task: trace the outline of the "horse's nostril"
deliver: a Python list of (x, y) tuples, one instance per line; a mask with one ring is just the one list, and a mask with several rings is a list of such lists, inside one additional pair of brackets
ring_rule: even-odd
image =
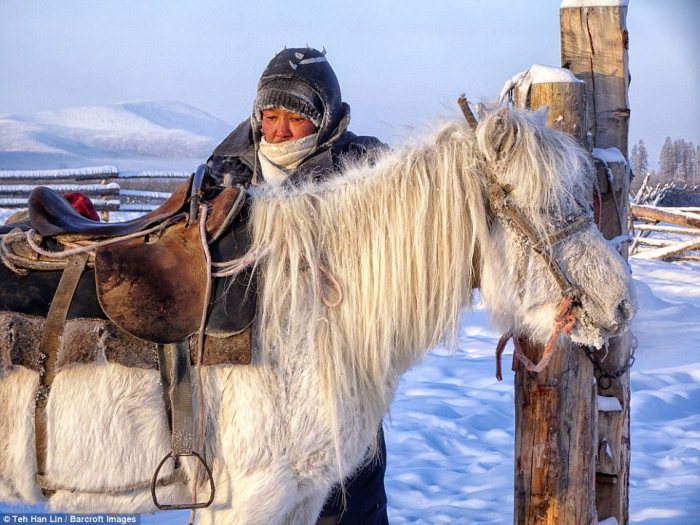
[(632, 304), (629, 300), (624, 300), (619, 303), (616, 313), (618, 321), (623, 323), (628, 321), (632, 318), (634, 313), (634, 309)]

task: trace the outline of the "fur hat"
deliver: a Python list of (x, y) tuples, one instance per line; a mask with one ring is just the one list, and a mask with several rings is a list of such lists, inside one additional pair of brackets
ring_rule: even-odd
[(319, 144), (324, 142), (338, 125), (344, 113), (340, 87), (336, 76), (325, 55), (325, 50), (321, 51), (311, 48), (289, 48), (281, 51), (269, 62), (259, 80), (251, 118), (254, 132), (260, 135), (262, 110), (278, 107), (301, 115), (311, 120), (319, 129)]

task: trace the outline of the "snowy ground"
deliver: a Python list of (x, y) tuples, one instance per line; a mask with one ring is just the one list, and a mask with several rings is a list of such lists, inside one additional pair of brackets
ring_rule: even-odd
[[(434, 348), (423, 361), (405, 375), (385, 424), (388, 453), (387, 487), (391, 525), (422, 524), (512, 524), (513, 495), (514, 399), (512, 373), (508, 373), (501, 384), (494, 379), (494, 348), (499, 335), (489, 327), (486, 311), (479, 308), (463, 315), (456, 353)], [(696, 263), (631, 260), (641, 307), (633, 327), (638, 341), (637, 360), (632, 371), (632, 463), (630, 497), (631, 523), (649, 525), (699, 525), (700, 516), (700, 266)], [(141, 516), (141, 524), (186, 524), (186, 512)], [(42, 511), (40, 507), (21, 508), (0, 505), (0, 512)], [(504, 356), (504, 363), (510, 363), (510, 356)]]
[[(436, 349), (404, 377), (387, 426), (389, 458), (387, 480), (390, 502), (390, 516), (392, 524), (512, 524), (513, 483), (514, 401), (512, 373), (500, 385), (493, 377), (493, 349), (499, 335), (488, 328), (485, 312), (478, 310), (463, 317), (459, 349), (455, 356)], [(632, 372), (632, 450), (630, 492), (630, 519), (632, 523), (650, 525), (696, 525), (700, 523), (700, 377), (700, 266), (692, 263), (669, 263), (631, 259), (640, 306), (633, 330), (638, 340), (637, 359)]]

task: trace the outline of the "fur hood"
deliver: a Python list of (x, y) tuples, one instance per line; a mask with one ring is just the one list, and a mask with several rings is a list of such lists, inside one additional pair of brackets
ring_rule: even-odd
[(323, 147), (335, 134), (342, 120), (350, 118), (349, 105), (343, 103), (339, 82), (323, 51), (310, 48), (291, 48), (282, 50), (271, 60), (263, 72), (258, 83), (257, 92), (251, 116), (251, 121), (255, 143), (259, 142), (261, 135), (261, 110), (279, 106), (294, 109), (299, 113), (308, 116), (318, 126), (317, 148)]

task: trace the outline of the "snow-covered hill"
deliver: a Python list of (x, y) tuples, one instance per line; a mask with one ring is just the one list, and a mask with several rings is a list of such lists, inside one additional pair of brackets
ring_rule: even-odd
[(158, 166), (164, 169), (190, 168), (195, 163), (206, 160), (213, 148), (233, 128), (229, 124), (200, 110), (179, 102), (144, 102), (102, 106), (87, 106), (23, 115), (0, 116), (0, 169), (47, 169), (63, 167), (77, 167), (108, 161), (123, 168), (137, 169), (141, 166), (146, 169)]

